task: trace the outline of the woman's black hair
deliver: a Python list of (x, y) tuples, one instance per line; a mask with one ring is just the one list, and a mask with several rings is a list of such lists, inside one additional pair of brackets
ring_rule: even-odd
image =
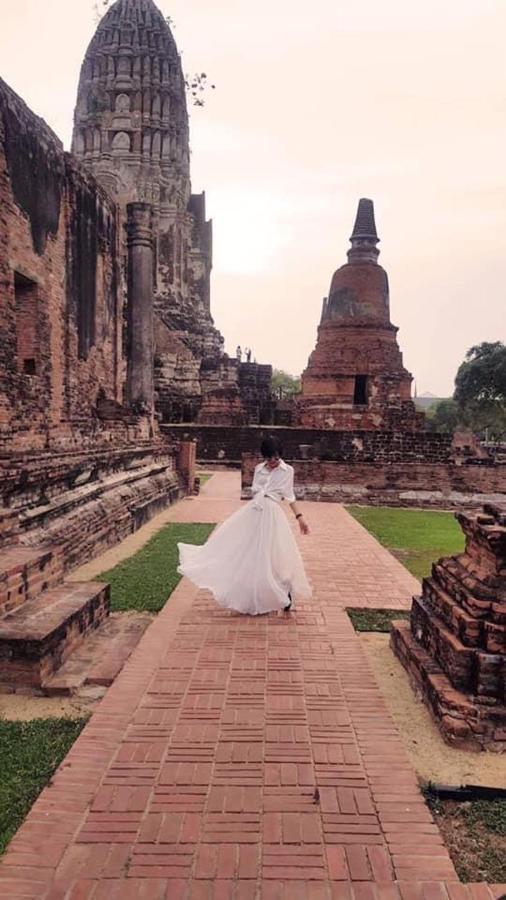
[(264, 459), (271, 459), (282, 456), (282, 448), (280, 443), (277, 439), (272, 437), (268, 437), (263, 440), (260, 448), (261, 454)]

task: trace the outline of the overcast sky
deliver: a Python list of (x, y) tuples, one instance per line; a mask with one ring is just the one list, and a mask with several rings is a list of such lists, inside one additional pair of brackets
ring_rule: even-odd
[[(187, 72), (206, 71), (217, 87), (205, 107), (191, 112), (192, 189), (207, 191), (209, 215), (214, 219), (215, 249), (212, 302), (215, 319), (232, 353), (238, 343), (252, 347), (257, 359), (299, 374), (314, 345), (322, 298), (328, 293), (332, 272), (344, 262), (359, 196), (373, 198), (382, 250), (380, 259), (390, 276), (392, 321), (400, 327), (399, 340), (407, 367), (414, 373), (419, 393), (451, 394), (455, 372), (467, 349), (476, 342), (506, 339), (506, 1), (500, 0), (316, 0), (159, 0), (159, 7), (175, 21), (174, 33)], [(53, 128), (68, 147), (80, 65), (95, 26), (92, 0), (1, 0), (0, 74)]]

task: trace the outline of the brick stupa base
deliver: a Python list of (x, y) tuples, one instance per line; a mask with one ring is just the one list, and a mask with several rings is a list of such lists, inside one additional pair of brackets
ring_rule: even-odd
[(466, 536), (466, 547), (463, 554), (441, 560), (433, 566), (432, 576), (423, 580), (422, 596), (414, 599), (410, 622), (393, 622), (391, 642), (394, 651), (432, 711), (445, 738), (452, 744), (471, 749), (506, 750), (506, 717), (505, 694), (506, 670), (506, 505), (485, 505), (483, 512), (457, 514), (457, 518)]

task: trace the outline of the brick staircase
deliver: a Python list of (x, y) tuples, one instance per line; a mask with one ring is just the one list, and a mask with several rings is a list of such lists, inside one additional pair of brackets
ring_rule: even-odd
[(48, 546), (37, 549), (15, 545), (0, 551), (0, 688), (10, 690), (45, 690), (46, 686), (72, 654), (107, 618), (110, 612), (109, 585), (100, 583), (75, 583), (63, 581), (63, 561), (60, 548)]
[(112, 683), (151, 620), (149, 616), (110, 616), (109, 585), (97, 583), (73, 583), (71, 571), (139, 528), (154, 515), (179, 497), (184, 488), (172, 453), (150, 445), (108, 453), (62, 454), (0, 461), (3, 497), (0, 503), (0, 691), (35, 691), (58, 694), (74, 694), (87, 684), (106, 686)]

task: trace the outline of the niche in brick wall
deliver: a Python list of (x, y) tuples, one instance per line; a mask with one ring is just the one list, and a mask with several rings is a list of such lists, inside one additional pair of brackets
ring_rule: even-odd
[(354, 400), (354, 405), (361, 405), (363, 406), (368, 404), (368, 377), (365, 375), (355, 375)]
[(17, 366), (20, 373), (29, 376), (33, 376), (37, 374), (39, 355), (38, 303), (38, 284), (20, 273), (14, 272), (14, 281), (16, 308), (16, 334)]

